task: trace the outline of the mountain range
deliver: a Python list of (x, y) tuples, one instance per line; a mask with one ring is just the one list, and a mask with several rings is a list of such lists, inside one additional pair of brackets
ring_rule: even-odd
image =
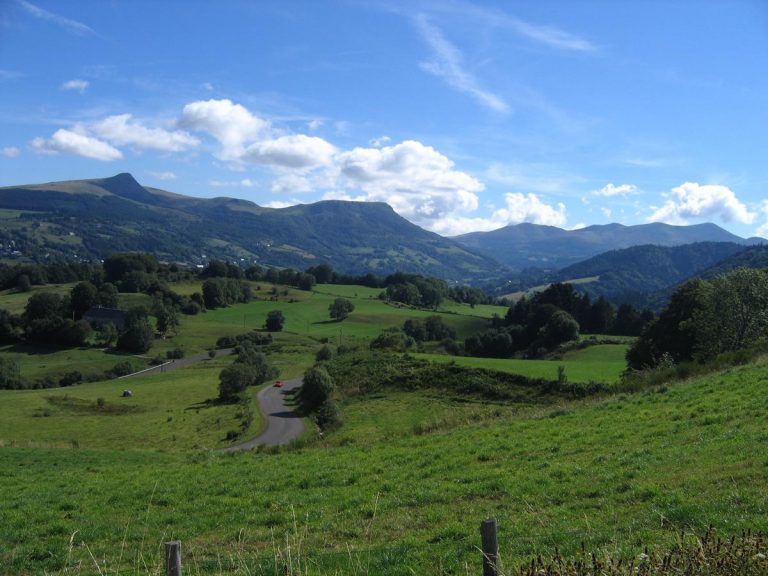
[(600, 276), (607, 280), (621, 262), (643, 276), (653, 277), (653, 267), (664, 280), (686, 275), (693, 262), (704, 268), (762, 239), (742, 239), (713, 224), (678, 226), (657, 223), (634, 226), (611, 224), (570, 231), (527, 223), (507, 226), (498, 230), (446, 238), (420, 228), (398, 215), (385, 203), (324, 201), (278, 209), (263, 207), (246, 200), (221, 197), (197, 198), (140, 185), (131, 174), (123, 173), (107, 178), (0, 187), (0, 257), (27, 258), (38, 262), (57, 258), (94, 260), (119, 251), (148, 251), (165, 260), (199, 265), (212, 258), (239, 262), (245, 266), (256, 264), (301, 269), (327, 262), (340, 273), (384, 275), (396, 271), (412, 272), (475, 285), (489, 285), (523, 269), (536, 267), (555, 271), (612, 250), (641, 245), (677, 246), (700, 242), (728, 243), (696, 248), (689, 254), (671, 255), (645, 246), (629, 257), (612, 255), (555, 276)]
[(6, 248), (38, 260), (41, 256), (91, 259), (122, 251), (146, 251), (164, 259), (197, 264), (212, 258), (300, 269), (329, 262), (338, 272), (387, 274), (399, 270), (463, 281), (498, 275), (499, 264), (492, 259), (476, 253), (451, 240), (424, 230), (398, 215), (385, 203), (325, 201), (279, 209), (265, 208), (248, 201), (228, 198), (195, 198), (142, 186), (129, 174), (123, 173), (110, 178), (61, 182), (0, 188), (0, 207), (3, 219), (0, 241)]
[(457, 242), (470, 249), (491, 256), (512, 270), (535, 268), (558, 270), (608, 251), (642, 245), (676, 246), (698, 242), (729, 242), (744, 245), (754, 244), (765, 241), (759, 238), (743, 239), (711, 223), (686, 226), (677, 226), (661, 223), (626, 226), (620, 224), (596, 225), (574, 230), (565, 230), (550, 226), (523, 223), (508, 226), (489, 232), (475, 232), (453, 237)]

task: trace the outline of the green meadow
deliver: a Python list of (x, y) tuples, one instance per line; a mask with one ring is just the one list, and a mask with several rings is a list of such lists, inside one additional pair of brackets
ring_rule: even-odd
[[(583, 543), (589, 550), (631, 558), (648, 546), (672, 545), (678, 538), (702, 533), (711, 523), (724, 535), (768, 528), (766, 478), (768, 471), (768, 438), (764, 425), (768, 402), (762, 393), (768, 370), (762, 363), (654, 390), (516, 412), (509, 407), (479, 415), (477, 407), (423, 393), (358, 399), (346, 407), (345, 442), (333, 436), (288, 451), (219, 455), (204, 451), (158, 451), (142, 449), (5, 448), (0, 451), (0, 471), (5, 493), (0, 524), (0, 561), (5, 573), (117, 574), (160, 573), (163, 540), (181, 539), (188, 574), (283, 574), (288, 554), (314, 574), (449, 574), (478, 572), (477, 529), (482, 518), (497, 517), (500, 528), (500, 549), (505, 565), (514, 567), (556, 547), (564, 554), (575, 554)], [(430, 430), (428, 424), (441, 414), (453, 413), (454, 420)], [(387, 431), (387, 413), (399, 423)], [(369, 422), (375, 412), (382, 423)]]
[[(766, 433), (768, 365), (765, 361), (630, 394), (614, 393), (574, 400), (555, 396), (523, 405), (435, 389), (380, 389), (370, 394), (349, 394), (339, 399), (344, 425), (321, 436), (308, 419), (307, 435), (291, 447), (230, 454), (210, 450), (228, 445), (227, 433), (242, 430), (243, 407), (216, 404), (218, 373), (232, 359), (219, 357), (160, 375), (40, 390), (0, 391), (0, 574), (117, 575), (162, 574), (163, 541), (181, 539), (185, 574), (382, 574), (470, 574), (480, 572), (478, 525), (485, 517), (496, 517), (506, 575), (538, 554), (578, 554), (582, 546), (600, 555), (634, 559), (646, 547), (663, 549), (702, 534), (711, 523), (724, 537), (747, 529), (768, 530), (768, 437)], [(378, 291), (355, 286), (319, 286), (314, 293), (262, 284), (254, 302), (183, 318), (177, 334), (155, 343), (149, 357), (180, 346), (190, 353), (211, 349), (219, 337), (261, 328), (268, 311), (283, 310), (286, 327), (264, 351), (286, 378), (302, 375), (324, 341), (364, 346), (384, 328), (436, 313), (389, 305), (377, 299)], [(599, 344), (565, 353), (560, 360), (502, 360), (415, 353), (416, 358), (556, 380), (561, 365), (570, 383), (619, 383), (627, 344)], [(2, 356), (18, 354), (24, 375), (111, 364), (122, 358), (95, 349), (57, 350), (38, 355), (1, 349)], [(447, 305), (438, 312), (462, 337), (488, 326), (488, 318), (504, 308)], [(339, 295), (353, 300), (356, 309), (344, 322), (330, 322), (327, 306)], [(257, 413), (244, 438), (255, 436), (265, 424)], [(126, 387), (134, 393), (129, 399), (120, 395)]]
[(624, 358), (627, 348), (625, 344), (603, 344), (567, 352), (560, 360), (534, 360), (458, 357), (436, 354), (414, 354), (414, 356), (436, 362), (454, 362), (459, 365), (476, 368), (484, 368), (523, 375), (532, 378), (540, 378), (557, 381), (559, 368), (563, 366), (569, 382), (580, 383), (596, 382), (610, 384), (617, 383), (626, 368), (626, 362)]

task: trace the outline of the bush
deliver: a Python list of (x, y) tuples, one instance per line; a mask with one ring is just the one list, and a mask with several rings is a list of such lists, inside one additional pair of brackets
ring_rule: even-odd
[(331, 360), (334, 355), (332, 347), (326, 344), (320, 348), (316, 354), (316, 361), (320, 362), (323, 361)]
[(112, 377), (119, 377), (128, 375), (134, 372), (134, 368), (132, 364), (128, 361), (124, 361), (118, 363), (111, 368), (108, 372)]
[(335, 385), (333, 380), (330, 376), (325, 368), (321, 366), (316, 366), (307, 370), (304, 375), (303, 384), (299, 391), (299, 399), (304, 410), (308, 413), (315, 411), (318, 407), (331, 398)]
[(282, 330), (285, 320), (283, 313), (279, 310), (273, 310), (268, 313), (265, 322), (265, 326), (268, 331), (273, 332)]
[(72, 371), (64, 374), (59, 380), (59, 386), (64, 387), (70, 386), (81, 383), (84, 379), (82, 373), (78, 371)]
[(184, 358), (185, 354), (185, 351), (181, 348), (175, 348), (175, 349), (167, 351), (166, 354), (166, 358), (169, 359), (180, 359)]
[(246, 388), (254, 383), (254, 372), (251, 367), (246, 364), (240, 363), (236, 363), (222, 370), (219, 377), (219, 399), (224, 402), (230, 402), (237, 401), (242, 393)]

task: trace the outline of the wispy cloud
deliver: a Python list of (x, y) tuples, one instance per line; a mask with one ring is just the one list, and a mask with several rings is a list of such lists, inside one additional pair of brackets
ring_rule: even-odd
[(499, 28), (509, 30), (533, 42), (560, 50), (580, 52), (594, 52), (598, 50), (597, 46), (588, 40), (570, 32), (563, 30), (557, 26), (534, 23), (511, 15), (503, 11), (460, 0), (449, 2), (437, 2), (431, 6), (436, 11), (452, 12), (465, 18), (470, 17), (480, 21), (485, 26), (491, 28)]
[(415, 18), (416, 26), (424, 41), (429, 45), (433, 52), (433, 58), (421, 64), (422, 69), (446, 81), (450, 86), (459, 91), (469, 94), (480, 104), (495, 111), (505, 113), (509, 111), (509, 106), (503, 99), (489, 91), (482, 88), (476, 78), (465, 67), (461, 51), (446, 39), (438, 28), (429, 22), (425, 15), (420, 15)]
[(27, 11), (31, 15), (37, 18), (51, 22), (73, 33), (81, 35), (95, 34), (94, 30), (85, 24), (53, 13), (39, 7), (25, 0), (16, 0), (19, 5)]
[(90, 85), (88, 81), (79, 79), (74, 79), (64, 82), (61, 86), (61, 90), (73, 91), (77, 91), (82, 94)]

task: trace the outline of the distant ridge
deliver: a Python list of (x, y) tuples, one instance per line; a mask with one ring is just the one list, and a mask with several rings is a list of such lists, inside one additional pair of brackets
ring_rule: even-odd
[(6, 257), (21, 255), (32, 260), (67, 259), (97, 259), (118, 251), (145, 251), (167, 260), (197, 264), (211, 258), (299, 269), (328, 262), (339, 272), (353, 274), (375, 273), (381, 275), (401, 271), (424, 274), (464, 282), (497, 277), (503, 269), (494, 259), (476, 253), (451, 240), (424, 230), (401, 217), (386, 203), (326, 201), (280, 209), (264, 208), (250, 201), (227, 198), (197, 198), (142, 186), (131, 174), (121, 173), (112, 177), (0, 188), (0, 208), (9, 211), (0, 230), (0, 240)]
[(523, 223), (488, 232), (476, 232), (454, 237), (456, 241), (468, 248), (487, 255), (493, 255), (502, 263), (514, 270), (534, 267), (556, 270), (587, 259), (607, 251), (641, 245), (675, 246), (699, 242), (729, 242), (745, 245), (754, 243), (762, 239), (745, 240), (711, 223), (683, 226), (656, 223), (628, 226), (618, 224), (596, 225), (570, 231), (554, 227)]

